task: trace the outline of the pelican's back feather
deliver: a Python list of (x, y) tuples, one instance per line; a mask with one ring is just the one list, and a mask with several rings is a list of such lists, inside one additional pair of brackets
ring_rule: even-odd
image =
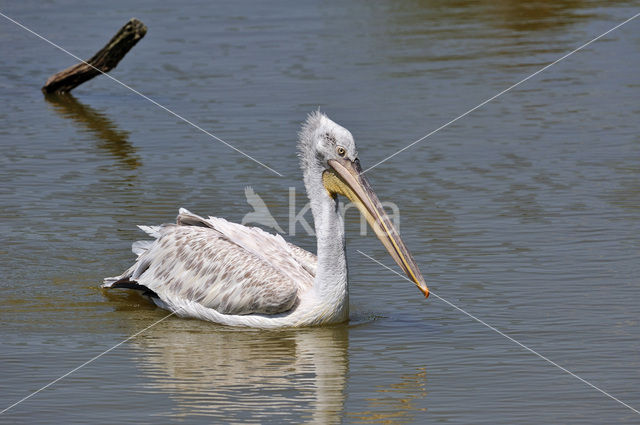
[(144, 231), (156, 237), (156, 241), (137, 242), (133, 248), (138, 257), (137, 262), (121, 276), (105, 279), (104, 287), (131, 287), (132, 282), (149, 289), (163, 301), (182, 300), (193, 301), (224, 314), (244, 314), (259, 313), (270, 314), (288, 311), (298, 302), (299, 295), (311, 287), (315, 270), (315, 256), (286, 242), (281, 236), (269, 234), (260, 229), (247, 227), (218, 218), (205, 219), (181, 208), (176, 224), (153, 227), (140, 226)]

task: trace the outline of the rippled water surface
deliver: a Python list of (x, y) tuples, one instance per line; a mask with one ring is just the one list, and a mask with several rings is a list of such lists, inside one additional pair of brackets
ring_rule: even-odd
[[(436, 296), (425, 301), (412, 285), (358, 253), (363, 252), (391, 266), (393, 262), (373, 235), (360, 236), (357, 212), (347, 214), (351, 323), (324, 328), (268, 332), (232, 329), (171, 316), (1, 415), (0, 423), (383, 423), (639, 423), (640, 402), (640, 137), (640, 17), (368, 172), (380, 199), (398, 204), (402, 233)], [(90, 57), (130, 16), (141, 18), (150, 31), (111, 74), (284, 175), (276, 175), (103, 76), (85, 84), (66, 97), (44, 97), (39, 89), (49, 75), (75, 62), (70, 57), (0, 16), (0, 239), (0, 410), (7, 407), (167, 315), (136, 294), (100, 291), (101, 278), (120, 273), (133, 260), (129, 244), (143, 236), (134, 225), (171, 222), (180, 207), (237, 221), (252, 210), (243, 193), (247, 185), (260, 194), (287, 234), (290, 196), (298, 212), (306, 202), (295, 153), (296, 132), (307, 113), (319, 107), (354, 133), (364, 168), (374, 164), (640, 11), (639, 2), (552, 1), (240, 2), (34, 2), (3, 2), (0, 11), (81, 57)], [(506, 334), (632, 407), (626, 407), (494, 331)], [(289, 240), (314, 251), (315, 240), (298, 225)], [(443, 298), (491, 326), (493, 330), (444, 302)]]

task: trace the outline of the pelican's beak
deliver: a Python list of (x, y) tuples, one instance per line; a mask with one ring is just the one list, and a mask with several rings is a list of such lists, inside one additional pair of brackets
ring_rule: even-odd
[(375, 232), (378, 237), (393, 258), (426, 297), (430, 294), (423, 277), (414, 260), (382, 206), (363, 173), (358, 160), (352, 161), (348, 159), (332, 159), (327, 162), (331, 168), (323, 173), (323, 183), (325, 187), (332, 196), (339, 194), (346, 197), (357, 206)]

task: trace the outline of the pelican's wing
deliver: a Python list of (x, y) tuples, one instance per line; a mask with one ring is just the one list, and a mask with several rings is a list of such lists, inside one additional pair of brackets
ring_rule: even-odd
[(271, 235), (257, 228), (250, 228), (214, 218), (205, 219), (181, 209), (176, 225), (142, 228), (158, 238), (150, 244), (136, 243), (133, 250), (140, 255), (135, 264), (121, 276), (105, 279), (104, 287), (125, 287), (149, 290), (165, 301), (187, 299), (226, 314), (277, 313), (287, 311), (295, 305), (301, 292), (306, 291), (312, 284), (313, 277), (299, 261), (282, 237)]
[(230, 222), (222, 218), (210, 216), (207, 220), (181, 207), (177, 220), (178, 225), (186, 225), (208, 227), (216, 230), (232, 241), (248, 251), (260, 256), (271, 264), (284, 268), (286, 272), (294, 278), (298, 278), (303, 290), (311, 286), (312, 280), (302, 279), (304, 277), (314, 277), (317, 261), (315, 255), (297, 246), (287, 242), (281, 236), (268, 233), (257, 227), (249, 227), (239, 224)]
[(317, 256), (306, 250), (288, 242), (286, 242), (287, 246), (288, 246), (297, 262), (303, 266), (311, 275), (315, 277), (317, 264)]

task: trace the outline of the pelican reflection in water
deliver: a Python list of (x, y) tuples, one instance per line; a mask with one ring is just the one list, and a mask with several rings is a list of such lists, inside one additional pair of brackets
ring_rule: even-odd
[[(196, 418), (206, 418), (207, 423), (250, 423), (281, 424), (285, 423), (332, 424), (359, 422), (371, 424), (416, 423), (418, 417), (426, 408), (426, 369), (422, 367), (412, 370), (406, 367), (405, 359), (390, 355), (383, 356), (393, 367), (387, 368), (383, 378), (376, 379), (375, 365), (380, 361), (374, 353), (379, 351), (372, 336), (366, 337), (369, 318), (355, 317), (355, 324), (269, 331), (210, 326), (204, 322), (166, 320), (152, 327), (131, 341), (132, 350), (118, 354), (135, 363), (143, 375), (144, 384), (137, 389), (144, 395), (138, 400), (162, 400), (165, 395), (171, 399), (170, 403), (159, 403), (155, 406), (157, 422), (163, 423), (165, 418), (191, 423)], [(121, 325), (132, 334), (145, 324), (157, 321), (157, 315), (150, 311), (138, 312), (135, 321), (127, 319), (131, 312), (125, 310), (138, 301), (123, 294), (108, 294), (112, 300), (126, 306)], [(350, 336), (356, 332), (355, 357), (362, 360), (350, 371)], [(361, 338), (367, 338), (363, 347)], [(350, 400), (347, 407), (347, 394)]]
[(198, 318), (226, 325), (265, 328), (308, 326), (345, 322), (348, 318), (348, 289), (343, 218), (339, 212), (337, 195), (345, 196), (357, 206), (393, 258), (426, 297), (429, 293), (418, 267), (369, 184), (360, 166), (354, 141), (350, 132), (318, 111), (309, 115), (299, 134), (298, 150), (317, 235), (317, 256), (287, 242), (280, 235), (271, 235), (258, 228), (247, 227), (214, 217), (203, 218), (181, 208), (175, 224), (139, 227), (156, 240), (134, 242), (133, 251), (139, 256), (135, 264), (119, 276), (105, 279), (102, 287), (140, 289), (158, 305), (181, 316)]
[(348, 367), (348, 334), (350, 327), (336, 326), (268, 331), (217, 327), (212, 329), (208, 324), (175, 320), (163, 322), (153, 327), (132, 342), (133, 351), (128, 356), (138, 365), (146, 377), (143, 391), (158, 395), (169, 394), (173, 403), (158, 407), (157, 414), (161, 423), (163, 414), (190, 423), (193, 417), (206, 417), (209, 423), (299, 423), (332, 424), (339, 423), (344, 410), (345, 386)]

